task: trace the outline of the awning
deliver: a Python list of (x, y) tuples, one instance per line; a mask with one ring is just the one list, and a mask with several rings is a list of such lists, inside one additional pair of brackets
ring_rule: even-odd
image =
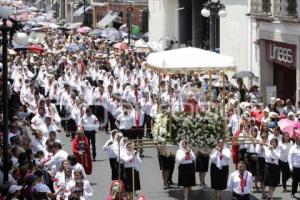
[[(76, 17), (83, 15), (84, 11), (84, 6), (81, 7), (74, 12), (73, 15), (74, 16), (78, 16)], [(86, 9), (87, 12), (89, 10), (93, 8), (91, 6), (87, 6)]]
[(101, 28), (105, 28), (108, 25), (118, 17), (119, 13), (117, 12), (110, 11), (108, 14), (97, 23), (97, 27)]

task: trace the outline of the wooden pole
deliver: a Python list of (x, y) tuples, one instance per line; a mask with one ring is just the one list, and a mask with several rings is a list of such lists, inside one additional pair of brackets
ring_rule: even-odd
[(223, 109), (222, 113), (225, 118), (226, 111), (225, 113), (225, 74), (223, 70), (222, 75), (222, 80), (223, 84), (222, 93), (222, 109)]
[[(118, 141), (118, 174), (119, 184), (121, 181), (121, 170), (120, 155), (120, 141)], [(118, 197), (119, 195), (119, 199), (121, 199), (121, 193), (120, 191)]]
[(209, 72), (209, 111), (211, 111), (212, 97), (213, 99), (212, 94), (212, 71), (211, 70), (207, 71)]
[(132, 174), (132, 199), (130, 200), (134, 200), (135, 194), (135, 161), (134, 146), (135, 146), (134, 143), (132, 143), (133, 147), (132, 149), (133, 153), (133, 159)]
[[(170, 108), (169, 119), (169, 126), (170, 138), (170, 142), (172, 142), (172, 104), (171, 106), (172, 102), (172, 98), (171, 94), (168, 95), (170, 96), (169, 103)], [(170, 93), (172, 88), (171, 79), (171, 75), (169, 75), (169, 93)]]

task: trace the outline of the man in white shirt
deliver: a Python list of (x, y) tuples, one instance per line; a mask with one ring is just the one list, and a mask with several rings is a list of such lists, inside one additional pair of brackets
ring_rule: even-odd
[(134, 119), (132, 115), (130, 115), (130, 108), (128, 106), (124, 106), (123, 104), (123, 112), (117, 117), (116, 121), (116, 125), (121, 132), (123, 133), (124, 137), (127, 137), (129, 139), (134, 139), (133, 135), (130, 130), (132, 129), (134, 123)]
[(34, 130), (39, 129), (43, 126), (45, 125), (45, 108), (43, 107), (39, 107), (38, 110), (38, 114), (34, 116), (31, 120), (31, 128)]
[(52, 145), (52, 147), (51, 152), (52, 150), (53, 155), (50, 159), (50, 160), (45, 163), (44, 165), (47, 169), (51, 170), (53, 176), (55, 175), (57, 171), (59, 171), (60, 168), (63, 161), (66, 160), (67, 160), (68, 154), (67, 152), (62, 149), (62, 145), (60, 143), (56, 142)]
[(87, 108), (86, 113), (87, 114), (83, 116), (82, 120), (82, 124), (84, 131), (85, 135), (88, 139), (89, 140), (89, 144), (92, 145), (93, 156), (93, 160), (95, 161), (96, 155), (96, 133), (99, 127), (99, 121), (97, 117), (96, 116), (92, 114), (92, 110), (91, 108)]
[(234, 197), (238, 200), (250, 200), (250, 195), (252, 188), (253, 183), (253, 179), (252, 174), (248, 171), (246, 169), (246, 165), (244, 161), (240, 161), (238, 164), (238, 170), (234, 171), (230, 176), (228, 182), (228, 187), (229, 189), (232, 193), (233, 197)]
[(295, 195), (297, 192), (298, 185), (300, 181), (300, 135), (298, 135), (295, 140), (295, 144), (290, 148), (288, 156), (288, 161), (290, 169), (290, 170), (292, 173), (292, 198), (296, 198)]

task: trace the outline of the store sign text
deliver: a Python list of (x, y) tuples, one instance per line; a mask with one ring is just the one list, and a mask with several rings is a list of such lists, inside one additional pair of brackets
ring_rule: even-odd
[(266, 41), (267, 59), (269, 62), (273, 62), (289, 66), (295, 66), (296, 64), (296, 46), (294, 45), (270, 41)]

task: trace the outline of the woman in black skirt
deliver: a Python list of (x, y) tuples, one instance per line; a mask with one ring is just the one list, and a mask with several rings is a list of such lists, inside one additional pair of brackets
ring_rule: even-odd
[(187, 200), (189, 199), (189, 192), (191, 191), (191, 187), (196, 185), (195, 184), (195, 164), (194, 162), (196, 158), (193, 152), (188, 146), (187, 141), (183, 140), (181, 140), (179, 144), (179, 148), (176, 153), (176, 160), (179, 164), (178, 169), (178, 186), (183, 186), (184, 188), (184, 199)]
[(205, 184), (205, 178), (207, 171), (208, 173), (209, 161), (209, 152), (205, 150), (206, 151), (198, 151), (196, 155), (196, 172), (200, 172), (199, 173), (200, 186), (203, 190), (206, 185)]
[[(248, 169), (248, 171), (250, 171), (253, 177), (254, 183), (255, 189), (256, 187), (256, 192), (258, 192), (257, 179), (257, 155), (256, 148), (257, 144), (253, 143), (255, 144), (247, 144), (245, 145), (247, 149), (247, 157), (246, 161)], [(255, 141), (257, 138), (258, 133), (258, 129), (256, 127), (252, 127), (250, 131), (250, 139)]]
[(265, 151), (264, 149), (265, 145), (268, 145), (268, 136), (267, 138), (268, 133), (266, 132), (261, 132), (261, 133), (259, 141), (260, 144), (256, 145), (257, 159), (257, 173), (258, 171), (257, 181), (261, 183), (261, 187), (262, 193), (261, 191), (262, 197), (261, 199), (266, 199), (265, 186), (263, 180), (264, 182), (264, 178), (265, 162)]
[(290, 140), (289, 134), (288, 132), (284, 132), (283, 134), (282, 141), (279, 146), (280, 146), (281, 150), (281, 155), (279, 159), (279, 162), (280, 170), (282, 174), (282, 180), (283, 192), (287, 192), (287, 187), (286, 183), (287, 181), (290, 177), (290, 170), (288, 161), (288, 157), (289, 151), (292, 146), (292, 144)]
[(215, 149), (213, 149), (210, 155), (211, 165), (210, 169), (211, 183), (211, 188), (215, 190), (216, 194), (216, 200), (221, 200), (221, 191), (226, 189), (227, 187), (227, 182), (228, 178), (229, 168), (228, 164), (231, 158), (231, 151), (226, 146), (225, 148), (225, 143), (224, 139), (218, 139), (218, 143)]
[(265, 151), (266, 161), (264, 177), (264, 184), (265, 186), (269, 186), (269, 199), (272, 200), (273, 200), (273, 194), (280, 181), (280, 172), (279, 159), (281, 154), (281, 150), (279, 146), (278, 148), (278, 141), (276, 138), (272, 138), (270, 142), (270, 146), (269, 147), (265, 147)]
[[(126, 150), (122, 153), (121, 154), (121, 159), (123, 160), (124, 164), (124, 176), (125, 190), (128, 194), (129, 199), (133, 199), (134, 192), (140, 190), (141, 188), (140, 184), (139, 171), (142, 160), (141, 159), (138, 152), (133, 149), (133, 143), (131, 142), (127, 142), (125, 146), (126, 146)], [(134, 179), (133, 181), (133, 177), (134, 175)]]

